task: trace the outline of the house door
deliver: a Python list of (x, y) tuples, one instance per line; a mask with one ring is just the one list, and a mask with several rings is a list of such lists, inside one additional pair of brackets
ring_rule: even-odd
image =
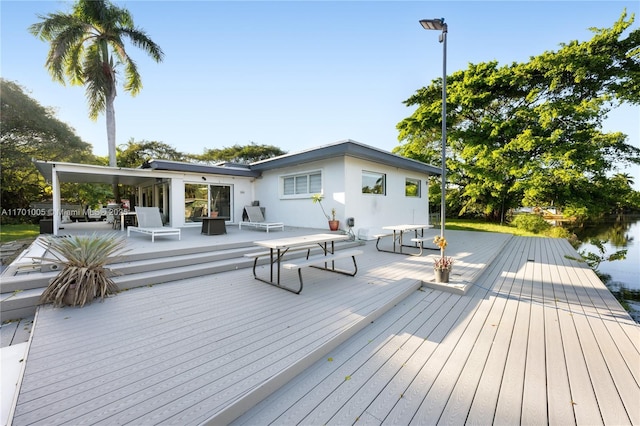
[(232, 202), (232, 189), (231, 185), (210, 184), (195, 184), (185, 183), (185, 223), (202, 222), (202, 216), (210, 216), (210, 212), (217, 211), (219, 217), (222, 217), (229, 221), (232, 220), (231, 214), (232, 210), (231, 204)]

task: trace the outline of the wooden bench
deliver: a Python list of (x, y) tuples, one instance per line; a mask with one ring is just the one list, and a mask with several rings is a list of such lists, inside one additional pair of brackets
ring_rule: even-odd
[(424, 242), (433, 242), (433, 237), (418, 237), (414, 238), (410, 238), (412, 242), (417, 243), (420, 249), (420, 254), (421, 256), (424, 249), (431, 250), (440, 250), (440, 248), (438, 247), (424, 247)]
[[(411, 239), (411, 242), (416, 245), (412, 245), (404, 244), (403, 239), (403, 231), (395, 232), (384, 232), (372, 235), (376, 240), (376, 249), (381, 252), (408, 254), (416, 256), (421, 256), (424, 248), (424, 241), (432, 240), (433, 237), (424, 237), (424, 229), (432, 228), (432, 225), (427, 225), (420, 228), (414, 229), (416, 237)], [(379, 246), (381, 240), (386, 237), (394, 238), (393, 242), (393, 250), (384, 249)], [(402, 248), (407, 248), (418, 249), (418, 253), (411, 253), (413, 252), (404, 253)], [(421, 229), (420, 234), (422, 236), (418, 236), (418, 229)], [(399, 251), (396, 250), (397, 243), (399, 246)]]
[[(267, 250), (268, 251), (263, 251), (248, 253), (244, 254), (244, 257), (250, 258), (254, 259), (253, 270), (253, 274), (256, 278), (256, 269), (259, 258), (266, 257), (270, 259), (271, 251)], [(320, 247), (317, 245), (307, 245), (293, 248), (289, 248), (280, 255), (280, 259), (281, 261), (286, 254), (301, 251), (307, 251), (307, 257), (309, 257), (312, 249)], [(272, 262), (275, 263), (278, 261), (277, 254)]]
[[(314, 267), (332, 272), (335, 272), (350, 276), (355, 276), (357, 272), (357, 265), (355, 257), (364, 253), (362, 250), (339, 250), (332, 254), (311, 256), (304, 259), (289, 261), (281, 265), (283, 269), (292, 270), (298, 270), (298, 273), (300, 285), (298, 291), (290, 290), (297, 294), (301, 293), (303, 286), (302, 269), (306, 267)], [(335, 268), (334, 261), (338, 259), (347, 258), (352, 257), (354, 267), (354, 271), (352, 272)], [(327, 265), (331, 262), (331, 266)]]

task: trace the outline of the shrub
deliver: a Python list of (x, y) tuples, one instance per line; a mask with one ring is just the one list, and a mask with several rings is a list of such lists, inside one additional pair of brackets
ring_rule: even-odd
[(107, 295), (118, 293), (118, 286), (110, 279), (111, 271), (105, 267), (112, 256), (121, 254), (126, 244), (125, 240), (115, 232), (111, 234), (70, 236), (62, 238), (48, 237), (45, 244), (49, 251), (57, 261), (64, 265), (63, 270), (51, 281), (41, 297), (40, 303), (52, 303), (56, 307), (67, 305), (76, 306), (83, 306), (96, 298), (104, 299)]
[(541, 217), (542, 216), (531, 214), (519, 214), (513, 219), (512, 223), (516, 228), (520, 229), (537, 234), (538, 234), (550, 228), (552, 226)]
[(547, 235), (554, 238), (561, 238), (568, 239), (570, 238), (572, 234), (565, 228), (558, 226), (554, 226), (548, 231)]

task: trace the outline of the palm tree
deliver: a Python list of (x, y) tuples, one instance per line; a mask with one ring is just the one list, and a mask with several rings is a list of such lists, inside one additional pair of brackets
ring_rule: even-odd
[(125, 49), (124, 40), (128, 39), (132, 45), (140, 48), (150, 55), (156, 62), (161, 62), (164, 54), (158, 45), (153, 42), (143, 30), (134, 27), (132, 17), (128, 10), (114, 5), (107, 0), (78, 0), (73, 6), (71, 14), (58, 12), (37, 16), (42, 21), (28, 27), (31, 33), (42, 40), (50, 42), (50, 47), (45, 65), (55, 81), (65, 84), (66, 76), (72, 85), (85, 85), (89, 108), (89, 118), (96, 120), (100, 112), (106, 112), (107, 135), (110, 166), (116, 167), (116, 135), (114, 101), (116, 96), (117, 78), (116, 68), (120, 65), (124, 65), (125, 73), (124, 90), (135, 96), (142, 88), (141, 77), (135, 63), (128, 55)]

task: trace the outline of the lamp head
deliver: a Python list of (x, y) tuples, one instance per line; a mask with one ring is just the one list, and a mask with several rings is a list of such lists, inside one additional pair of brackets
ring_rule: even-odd
[(445, 24), (444, 19), (444, 18), (439, 18), (434, 19), (424, 19), (419, 21), (423, 28), (427, 30), (437, 30), (445, 32), (447, 32), (447, 24)]

